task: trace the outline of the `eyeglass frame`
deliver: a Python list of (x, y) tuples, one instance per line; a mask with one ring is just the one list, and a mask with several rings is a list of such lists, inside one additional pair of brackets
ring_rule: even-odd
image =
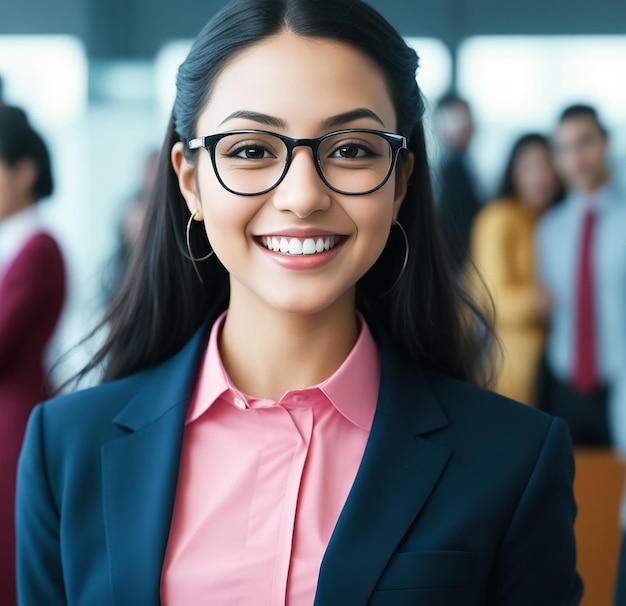
[[(387, 183), (396, 165), (401, 150), (408, 149), (407, 137), (395, 133), (391, 133), (374, 129), (345, 129), (331, 132), (316, 138), (294, 138), (270, 131), (251, 129), (243, 129), (194, 138), (188, 141), (187, 146), (189, 150), (194, 151), (204, 147), (209, 153), (217, 179), (224, 189), (233, 194), (250, 197), (266, 194), (276, 188), (284, 179), (292, 163), (293, 151), (296, 147), (309, 147), (312, 153), (316, 170), (323, 183), (334, 192), (344, 195), (366, 195), (377, 191)], [(390, 145), (392, 153), (389, 169), (386, 175), (379, 185), (369, 190), (362, 192), (346, 192), (331, 185), (323, 174), (319, 152), (322, 142), (331, 137), (351, 133), (366, 133), (379, 135)], [(275, 183), (270, 187), (255, 193), (244, 193), (233, 190), (225, 184), (217, 168), (215, 153), (217, 143), (225, 137), (240, 134), (257, 134), (274, 136), (283, 142), (287, 150), (287, 154), (282, 173)]]

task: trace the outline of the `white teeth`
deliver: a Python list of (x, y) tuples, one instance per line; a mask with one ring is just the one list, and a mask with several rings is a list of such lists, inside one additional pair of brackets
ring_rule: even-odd
[(302, 239), (294, 238), (288, 239), (284, 237), (279, 238), (277, 237), (268, 236), (261, 238), (261, 241), (266, 248), (272, 251), (292, 255), (310, 255), (330, 250), (338, 243), (339, 237), (335, 236), (319, 237), (317, 239), (311, 238)]
[(310, 255), (315, 253), (316, 251), (316, 245), (314, 240), (310, 238), (306, 238), (308, 239), (305, 239), (302, 245), (302, 254), (306, 255)]
[(301, 241), (295, 238), (291, 238), (289, 244), (288, 251), (290, 255), (301, 255), (303, 251), (303, 245)]

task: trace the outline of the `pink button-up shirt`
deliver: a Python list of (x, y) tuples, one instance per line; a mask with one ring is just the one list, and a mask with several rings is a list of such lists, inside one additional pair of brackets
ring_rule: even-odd
[(218, 335), (224, 320), (224, 315), (213, 326), (197, 384), (186, 419), (174, 512), (161, 580), (161, 599), (164, 606), (185, 606), (205, 604), (224, 606), (310, 606), (314, 600), (321, 561), (360, 464), (375, 413), (380, 377), (379, 351), (363, 319), (357, 344), (338, 370), (328, 380), (307, 389), (288, 391), (278, 402), (246, 396), (232, 384), (223, 366), (218, 348)]

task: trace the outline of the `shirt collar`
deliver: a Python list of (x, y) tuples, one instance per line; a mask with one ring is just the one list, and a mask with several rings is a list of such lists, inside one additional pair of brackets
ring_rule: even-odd
[(592, 196), (591, 197), (579, 191), (572, 192), (571, 199), (575, 206), (581, 209), (585, 209), (590, 208), (596, 211), (600, 211), (620, 199), (620, 192), (614, 183), (609, 182)]
[[(376, 407), (380, 377), (380, 355), (375, 341), (363, 317), (359, 313), (360, 332), (356, 343), (348, 356), (332, 376), (319, 384), (308, 388), (287, 392), (280, 400), (288, 399), (290, 395), (316, 392), (321, 393), (336, 410), (352, 423), (362, 429), (370, 431)], [(218, 340), (227, 312), (224, 312), (215, 322), (211, 330), (191, 404), (186, 419), (186, 424), (192, 423), (208, 410), (213, 404), (223, 397), (234, 406), (243, 408), (242, 403), (247, 406), (256, 400), (243, 393), (233, 385), (223, 365), (218, 346)]]

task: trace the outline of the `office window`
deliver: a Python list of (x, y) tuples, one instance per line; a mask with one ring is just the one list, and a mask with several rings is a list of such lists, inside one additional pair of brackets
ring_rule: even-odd
[(83, 46), (76, 38), (69, 36), (30, 36), (9, 35), (0, 37), (0, 74), (4, 80), (5, 95), (7, 102), (26, 107), (34, 121), (49, 127), (70, 123), (82, 118), (87, 102), (87, 61)]

